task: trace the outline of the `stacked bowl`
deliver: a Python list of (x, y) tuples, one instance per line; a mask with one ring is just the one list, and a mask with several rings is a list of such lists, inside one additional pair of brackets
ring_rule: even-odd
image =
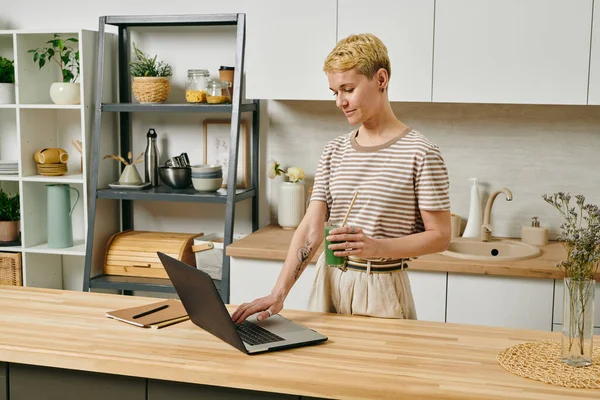
[(191, 166), (191, 175), (193, 187), (198, 191), (207, 192), (211, 192), (216, 191), (221, 188), (223, 180), (222, 166), (217, 164), (206, 164), (202, 165)]

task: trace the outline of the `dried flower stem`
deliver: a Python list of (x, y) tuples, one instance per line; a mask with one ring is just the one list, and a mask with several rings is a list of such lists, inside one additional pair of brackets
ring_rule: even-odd
[(125, 165), (129, 165), (129, 164), (123, 157), (115, 155), (107, 155), (102, 158), (104, 159), (112, 159), (117, 160), (121, 162)]
[[(575, 343), (579, 346), (578, 353), (584, 355), (584, 344), (586, 337), (586, 310), (592, 294), (593, 282), (600, 263), (600, 213), (597, 205), (585, 204), (585, 197), (581, 195), (575, 195), (577, 207), (570, 207), (571, 196), (567, 193), (560, 192), (552, 195), (543, 195), (543, 199), (549, 204), (556, 208), (565, 220), (561, 226), (562, 231), (559, 239), (567, 249), (567, 259), (560, 262), (556, 265), (565, 273), (565, 289), (569, 297), (569, 319), (568, 324), (569, 352)], [(587, 325), (592, 323), (588, 320)]]

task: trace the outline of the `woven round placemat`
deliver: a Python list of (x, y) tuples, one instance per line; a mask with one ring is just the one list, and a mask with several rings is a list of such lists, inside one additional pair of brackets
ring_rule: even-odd
[(560, 358), (561, 347), (559, 341), (536, 341), (515, 345), (505, 349), (498, 353), (497, 360), (501, 366), (510, 372), (519, 376), (536, 380), (559, 386), (573, 388), (600, 389), (600, 347), (594, 347), (592, 365), (585, 367), (572, 367), (562, 362)]

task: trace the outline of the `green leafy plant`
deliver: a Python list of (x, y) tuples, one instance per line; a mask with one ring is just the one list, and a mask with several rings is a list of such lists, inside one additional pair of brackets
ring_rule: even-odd
[(15, 83), (14, 72), (14, 61), (8, 59), (4, 57), (0, 56), (0, 83)]
[(130, 67), (131, 75), (135, 77), (168, 77), (172, 76), (172, 67), (168, 64), (162, 61), (157, 61), (157, 55), (151, 58), (139, 49), (134, 42), (133, 44), (134, 52), (138, 61), (130, 62)]
[(56, 62), (60, 69), (62, 74), (62, 82), (67, 83), (71, 83), (75, 82), (79, 75), (80, 71), (80, 55), (79, 50), (75, 50), (69, 43), (78, 43), (78, 38), (72, 38), (62, 39), (59, 34), (54, 34), (53, 38), (45, 43), (51, 46), (28, 50), (28, 53), (33, 53), (33, 61), (38, 64), (40, 69), (44, 67), (48, 62), (52, 61)]
[(20, 203), (19, 194), (10, 195), (0, 188), (0, 221), (20, 221)]

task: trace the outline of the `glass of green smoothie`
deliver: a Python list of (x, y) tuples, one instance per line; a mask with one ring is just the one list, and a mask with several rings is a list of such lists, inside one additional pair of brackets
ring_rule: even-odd
[(340, 227), (340, 224), (335, 222), (327, 221), (325, 224), (325, 242), (324, 247), (325, 253), (326, 265), (332, 267), (339, 267), (345, 265), (346, 258), (344, 257), (335, 256), (334, 253), (337, 250), (330, 250), (329, 247), (330, 244), (338, 243), (340, 242), (331, 242), (327, 240), (330, 230)]

